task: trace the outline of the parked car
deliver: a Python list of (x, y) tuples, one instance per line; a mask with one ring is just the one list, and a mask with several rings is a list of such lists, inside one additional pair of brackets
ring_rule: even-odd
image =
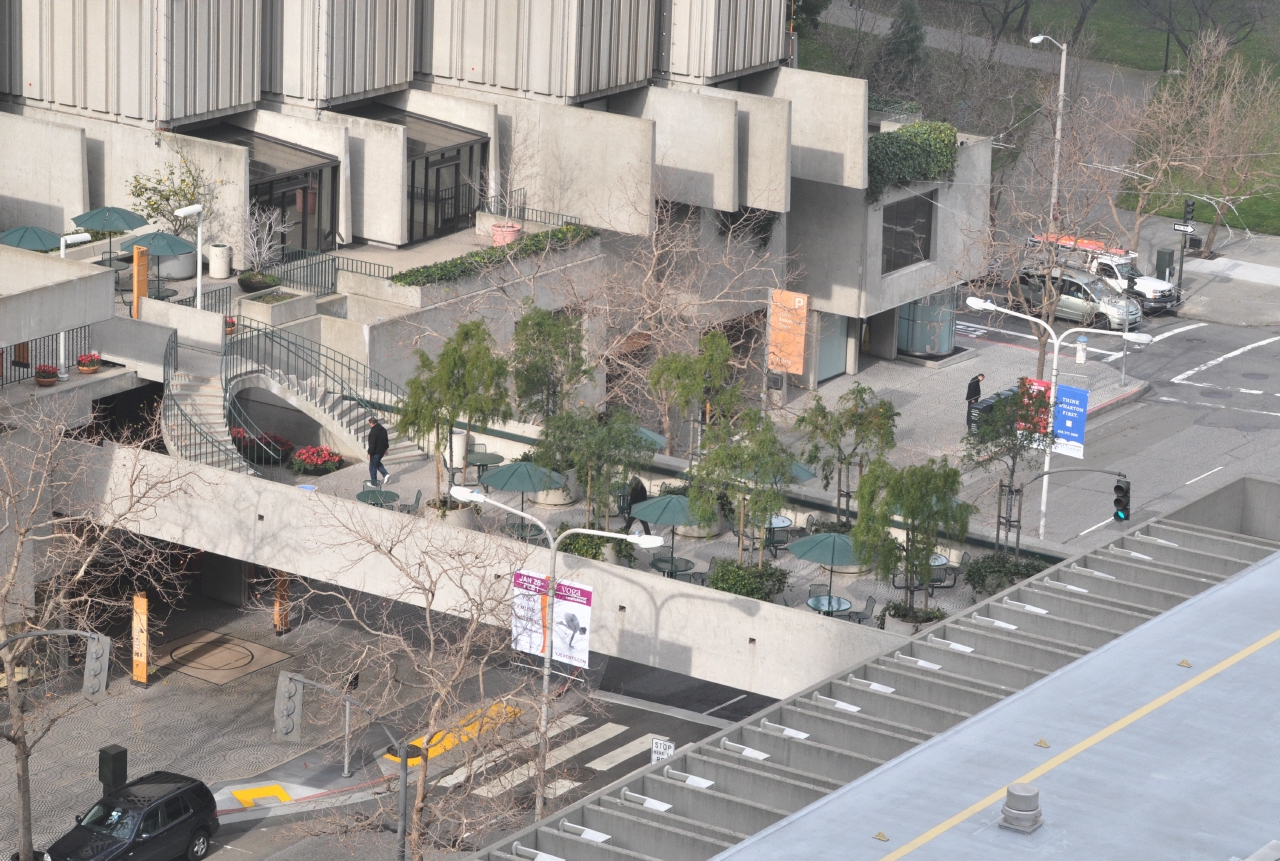
[(194, 861), (202, 861), (209, 853), (211, 837), (220, 827), (213, 794), (200, 780), (173, 773), (157, 771), (130, 782), (106, 795), (83, 816), (77, 816), (74, 828), (50, 846), (43, 861), (169, 861), (181, 857)]
[(1023, 294), (1034, 309), (1038, 310), (1044, 303), (1046, 278), (1050, 279), (1058, 295), (1055, 317), (1081, 323), (1092, 328), (1125, 329), (1126, 323), (1131, 331), (1143, 321), (1142, 306), (1135, 299), (1116, 292), (1096, 277), (1087, 273), (1068, 269), (1053, 269), (1048, 276), (1040, 272), (1024, 271), (1018, 275)]
[(1118, 293), (1130, 295), (1141, 303), (1144, 313), (1151, 314), (1166, 310), (1173, 304), (1176, 295), (1171, 282), (1143, 274), (1139, 266), (1137, 253), (1124, 248), (1113, 247), (1103, 241), (1065, 235), (1048, 234), (1033, 236), (1027, 245), (1034, 248), (1044, 248), (1052, 243), (1057, 247), (1056, 263), (1098, 276), (1106, 284)]

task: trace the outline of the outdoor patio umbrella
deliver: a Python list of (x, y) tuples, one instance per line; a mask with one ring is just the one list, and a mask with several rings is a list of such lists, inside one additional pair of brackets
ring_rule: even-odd
[(688, 497), (682, 495), (668, 494), (649, 499), (635, 505), (631, 511), (631, 515), (640, 521), (657, 525), (672, 525), (670, 558), (674, 559), (674, 538), (676, 526), (689, 524), (691, 520)]
[(833, 569), (837, 566), (850, 566), (859, 564), (854, 554), (850, 535), (842, 533), (818, 533), (790, 543), (788, 548), (794, 557), (807, 561), (816, 562), (829, 570), (829, 579), (828, 594), (831, 593), (833, 582)]
[(524, 494), (562, 487), (566, 482), (565, 477), (558, 473), (528, 462), (516, 461), (488, 471), (479, 479), (480, 483), (492, 490), (521, 492), (521, 511), (524, 511)]
[(794, 480), (798, 482), (803, 482), (817, 478), (817, 474), (812, 471), (805, 465), (798, 461), (793, 461), (790, 466), (790, 471)]
[(59, 248), (61, 237), (53, 232), (37, 227), (24, 227), (13, 228), (0, 235), (0, 244), (23, 249), (43, 252)]
[(660, 434), (643, 427), (639, 427), (638, 432), (648, 443), (658, 450), (665, 448), (667, 441), (666, 437)]
[[(76, 226), (86, 230), (92, 230), (111, 233), (128, 231), (147, 225), (147, 220), (141, 216), (129, 210), (118, 207), (101, 207), (77, 216), (72, 219)], [(109, 236), (108, 255), (111, 255), (111, 240)]]
[(146, 247), (151, 254), (159, 256), (173, 256), (192, 252), (196, 249), (193, 244), (173, 234), (161, 231), (143, 234), (122, 244), (121, 252), (129, 251), (137, 247)]

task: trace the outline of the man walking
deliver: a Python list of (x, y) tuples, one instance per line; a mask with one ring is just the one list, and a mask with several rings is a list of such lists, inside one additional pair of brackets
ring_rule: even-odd
[(976, 404), (981, 398), (981, 383), (986, 377), (982, 374), (978, 374), (969, 380), (966, 396), (966, 401), (970, 404)]
[(369, 422), (369, 431), (367, 449), (369, 456), (369, 464), (370, 482), (378, 486), (378, 475), (380, 471), (384, 478), (383, 482), (384, 486), (390, 479), (390, 474), (382, 464), (382, 458), (389, 449), (388, 431), (378, 421), (375, 417), (370, 417)]

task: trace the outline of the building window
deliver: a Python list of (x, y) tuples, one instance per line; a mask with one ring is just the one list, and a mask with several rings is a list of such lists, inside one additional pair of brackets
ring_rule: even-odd
[(882, 250), (882, 274), (886, 274), (931, 258), (932, 237), (936, 191), (924, 196), (913, 195), (908, 199), (883, 207)]

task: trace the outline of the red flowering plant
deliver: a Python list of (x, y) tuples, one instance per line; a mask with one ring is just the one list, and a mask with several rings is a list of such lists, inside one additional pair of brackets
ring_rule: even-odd
[(297, 450), (293, 454), (290, 466), (295, 473), (316, 475), (329, 473), (335, 471), (345, 465), (342, 457), (327, 446), (307, 446)]
[(81, 354), (77, 358), (77, 367), (88, 368), (95, 368), (101, 366), (101, 359), (100, 354), (94, 353)]
[(58, 369), (56, 366), (47, 364), (38, 364), (35, 369), (35, 379), (58, 379)]
[(242, 427), (237, 426), (229, 429), (232, 440), (246, 458), (255, 463), (270, 464), (278, 464), (288, 457), (293, 448), (293, 444), (289, 439), (272, 432), (264, 432), (255, 437)]
[(236, 328), (236, 318), (233, 316), (225, 316), (225, 328), (229, 330)]

